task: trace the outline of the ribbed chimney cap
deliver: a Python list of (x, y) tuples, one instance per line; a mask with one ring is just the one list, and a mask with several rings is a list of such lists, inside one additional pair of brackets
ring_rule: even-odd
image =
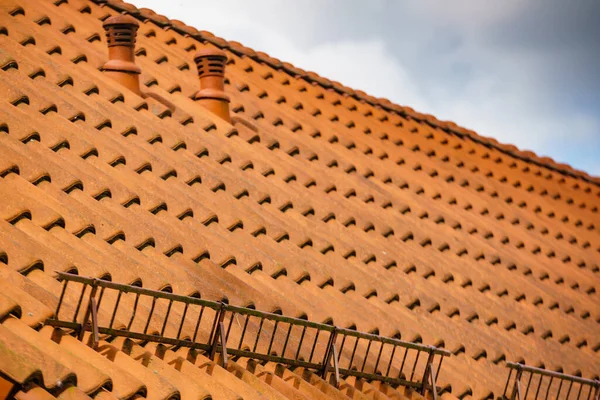
[(133, 25), (137, 27), (139, 27), (139, 23), (136, 19), (129, 15), (125, 15), (119, 14), (120, 15), (115, 15), (111, 17), (110, 17), (103, 22), (103, 27), (107, 27), (113, 25)]
[(225, 52), (215, 47), (210, 47), (210, 46), (201, 49), (195, 53), (194, 57), (194, 61), (195, 60), (207, 57), (217, 57), (225, 59), (227, 59), (227, 56)]

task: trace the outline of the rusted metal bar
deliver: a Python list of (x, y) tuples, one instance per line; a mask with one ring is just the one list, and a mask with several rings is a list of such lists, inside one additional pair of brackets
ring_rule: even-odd
[(380, 346), (380, 348), (376, 361), (373, 372), (377, 373), (377, 368), (379, 364), (381, 357), (384, 345), (383, 341)]
[(231, 330), (234, 319), (235, 318), (237, 314), (233, 313), (231, 313), (230, 321), (229, 322), (226, 332), (226, 340), (229, 341), (229, 337)]
[(194, 334), (192, 340), (194, 342), (196, 342), (196, 340), (199, 329), (203, 315), (205, 308), (205, 306), (202, 306), (195, 326)]
[(77, 303), (73, 317), (73, 322), (76, 322), (83, 299), (84, 296), (87, 289), (88, 284), (85, 284), (82, 288), (82, 290)]
[(332, 355), (333, 347), (335, 346), (335, 342), (337, 337), (337, 331), (334, 329), (330, 334), (325, 352), (323, 359), (323, 368), (319, 371), (319, 375), (325, 380), (326, 376)]
[(267, 354), (270, 354), (275, 337), (279, 321), (276, 321), (274, 327), (269, 345), (268, 347)]
[(529, 392), (529, 391), (533, 377), (533, 373), (530, 373), (529, 379), (526, 386), (524, 398), (526, 399)]
[(222, 320), (219, 324), (220, 335), (221, 343), (221, 350), (222, 368), (227, 369), (228, 364), (227, 345), (227, 341), (223, 323)]
[(333, 354), (334, 380), (334, 384), (336, 388), (339, 388), (340, 378), (338, 360), (339, 360), (339, 356), (337, 350), (337, 348), (334, 341), (333, 348), (332, 347)]
[(111, 316), (111, 319), (109, 324), (109, 328), (112, 328), (114, 323), (115, 318), (117, 313), (123, 291), (119, 291), (117, 297), (117, 298), (113, 312)]
[(434, 369), (432, 365), (429, 369), (429, 370), (431, 389), (433, 400), (437, 400), (438, 395), (437, 392), (436, 375), (436, 371), (435, 373)]
[(161, 336), (164, 336), (164, 333), (167, 325), (173, 302), (173, 300), (169, 300), (169, 302), (166, 314), (161, 331)]
[(518, 398), (518, 400), (522, 400), (521, 397), (521, 391), (520, 382), (523, 370), (522, 368), (518, 368), (516, 373), (514, 387), (513, 385), (513, 390), (511, 396), (511, 400), (515, 400), (515, 398)]
[(256, 352), (257, 347), (260, 339), (260, 335), (261, 335), (264, 322), (264, 319), (261, 318), (258, 331), (256, 335), (256, 339), (253, 348), (252, 352)]
[(289, 340), (291, 333), (291, 331), (293, 326), (290, 322), (289, 325), (289, 327), (287, 332), (285, 341), (283, 346), (282, 353), (281, 352), (282, 357), (285, 357), (285, 353)]
[(403, 370), (407, 356), (408, 350), (410, 349), (406, 348), (404, 354), (402, 362), (399, 373), (399, 377), (402, 376)]
[[(550, 377), (550, 381), (547, 387), (547, 389), (545, 399), (546, 400), (548, 399), (550, 388), (551, 388), (554, 377)], [(512, 370), (511, 371), (512, 373)]]
[(366, 365), (369, 354), (370, 349), (373, 342), (374, 341), (370, 340), (368, 342), (367, 348), (365, 352), (365, 356), (363, 360), (363, 363), (361, 367), (361, 372), (364, 372), (364, 369)]
[(222, 326), (223, 328), (223, 322), (225, 314), (225, 304), (222, 303), (220, 308), (217, 313), (213, 325), (213, 329), (209, 341), (211, 348), (209, 355), (210, 360), (214, 360), (217, 349), (219, 334), (223, 331)]
[(134, 320), (137, 312), (137, 308), (139, 303), (140, 294), (138, 293), (136, 296), (134, 303), (133, 311), (131, 315), (130, 320), (127, 327), (127, 330), (130, 330)]
[(184, 323), (185, 323), (185, 317), (186, 317), (189, 305), (190, 304), (186, 303), (182, 315), (180, 325), (178, 329), (177, 335), (177, 339), (179, 339), (180, 338)]
[(91, 300), (90, 306), (91, 310), (92, 330), (92, 347), (95, 351), (96, 350), (98, 345), (99, 339), (99, 329), (98, 325), (97, 312), (98, 308), (97, 306), (95, 297), (92, 297)]
[(302, 345), (305, 335), (307, 328), (308, 327), (304, 326), (302, 332), (301, 336), (297, 350), (295, 357), (295, 360), (298, 360)]
[(152, 319), (156, 304), (157, 300), (157, 298), (153, 296), (151, 308), (149, 313), (145, 327), (143, 333), (147, 333), (151, 320)]
[[(425, 395), (425, 393), (427, 389), (427, 382), (429, 378), (430, 374), (430, 371), (434, 370), (433, 369), (433, 363), (435, 355), (436, 354), (433, 351), (429, 352), (429, 353), (424, 372), (421, 382), (422, 386), (420, 392), (421, 395)], [(436, 392), (436, 389), (434, 384), (431, 388), (433, 392)], [(412, 376), (411, 379), (412, 381)]]
[(238, 348), (239, 349), (243, 348), (242, 347), (243, 341), (247, 328), (249, 320), (250, 315), (246, 315), (246, 317), (239, 343)]
[(355, 356), (358, 345), (359, 339), (357, 336), (356, 339), (348, 365), (348, 369), (350, 369), (352, 368), (352, 364)]
[(395, 353), (397, 346), (393, 346), (392, 351), (388, 365), (385, 376), (386, 375), (389, 375), (392, 365)]
[[(88, 301), (88, 305), (86, 308), (83, 320), (80, 328), (78, 334), (78, 340), (82, 341), (86, 328), (87, 330), (88, 319), (89, 321), (91, 310), (91, 304), (92, 300), (95, 296), (97, 291), (97, 286), (92, 284), (91, 287), (90, 295)], [(77, 309), (76, 315), (78, 314), (78, 310)], [(80, 304), (82, 300), (80, 297)]]
[(63, 284), (63, 285), (59, 299), (56, 309), (54, 318), (58, 320), (59, 318), (59, 314), (60, 308), (61, 308), (65, 293), (66, 293), (67, 286), (69, 282), (68, 280), (65, 280)]
[(415, 358), (415, 362), (414, 362), (410, 378), (408, 379), (411, 381), (412, 381), (415, 373), (419, 358), (422, 351), (420, 350), (418, 350), (417, 355)]
[(507, 378), (505, 386), (503, 393), (503, 398), (507, 398), (507, 391), (511, 380), (513, 369), (509, 369), (511, 368), (507, 369), (509, 370), (508, 378)]
[(309, 362), (312, 362), (313, 357), (316, 347), (320, 333), (320, 330), (317, 330), (317, 331), (313, 345), (311, 351), (309, 358)]

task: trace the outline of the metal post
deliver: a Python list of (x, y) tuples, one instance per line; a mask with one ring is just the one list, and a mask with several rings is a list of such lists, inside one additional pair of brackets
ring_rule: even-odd
[(209, 343), (211, 344), (211, 348), (209, 357), (213, 361), (215, 356), (219, 339), (220, 332), (224, 330), (222, 329), (225, 313), (225, 304), (221, 302), (221, 306), (215, 317), (214, 329), (211, 333), (211, 337)]
[(222, 368), (227, 369), (228, 362), (227, 347), (227, 342), (226, 335), (223, 322), (219, 322), (220, 337), (221, 341), (222, 351), (221, 353), (222, 357)]
[(92, 331), (92, 347), (95, 351), (97, 349), (99, 340), (99, 335), (97, 315), (97, 305), (95, 297), (94, 296), (91, 300), (90, 305), (91, 309)]
[(600, 400), (600, 381), (597, 380), (595, 386), (596, 387), (594, 396), (594, 400)]
[(430, 373), (430, 377), (431, 389), (433, 400), (437, 400), (437, 390), (436, 377), (436, 373), (432, 365), (431, 365), (429, 369)]
[(339, 375), (338, 356), (337, 348), (335, 344), (334, 342), (332, 350), (333, 350), (334, 377), (334, 387), (339, 388), (340, 379)]
[(511, 396), (511, 400), (515, 400), (516, 397), (518, 400), (522, 400), (521, 398), (521, 394), (520, 381), (522, 374), (522, 367), (520, 364), (517, 370), (515, 380), (515, 382)]
[[(428, 359), (427, 360), (425, 369), (421, 382), (420, 394), (424, 396), (427, 389), (427, 385), (426, 383), (429, 379), (430, 373), (429, 371), (433, 369), (433, 366), (432, 366), (435, 355), (435, 348), (430, 348), (429, 351)], [(434, 392), (437, 389), (433, 388), (432, 388)]]
[(323, 362), (322, 368), (319, 374), (321, 378), (325, 379), (328, 370), (330, 359), (331, 359), (332, 351), (333, 346), (334, 346), (337, 335), (337, 328), (334, 327), (334, 328), (330, 335), (324, 357)]
[[(91, 290), (88, 303), (82, 324), (80, 326), (78, 334), (78, 340), (82, 340), (85, 332), (87, 329), (87, 324), (89, 319), (92, 312), (92, 300), (95, 300), (95, 296), (97, 291), (97, 280), (95, 280), (90, 284)], [(97, 320), (94, 326), (97, 332)], [(95, 301), (94, 303), (94, 309), (95, 307)]]

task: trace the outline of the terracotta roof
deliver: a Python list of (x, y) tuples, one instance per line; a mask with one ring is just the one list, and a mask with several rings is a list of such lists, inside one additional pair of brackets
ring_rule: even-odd
[[(506, 371), (503, 361), (515, 361), (594, 378), (599, 372), (600, 276), (600, 181), (572, 168), (481, 136), (460, 127), (368, 95), (182, 23), (121, 2), (4, 0), (0, 5), (0, 203), (0, 394), (18, 391), (17, 398), (180, 398), (403, 398), (408, 392), (349, 378), (337, 389), (308, 372), (240, 358), (225, 370), (197, 351), (105, 337), (95, 351), (63, 330), (43, 324), (54, 313), (61, 291), (57, 270), (234, 304), (444, 347), (455, 354), (445, 361), (438, 382), (456, 396), (486, 397), (503, 393)], [(107, 59), (107, 43), (101, 21), (122, 12), (140, 20), (135, 54), (143, 91), (155, 93), (143, 99), (100, 72)], [(207, 46), (223, 48), (228, 57), (225, 91), (231, 99), (233, 126), (200, 106), (193, 98), (199, 88), (193, 54)], [(78, 299), (68, 298), (65, 305), (73, 307)]]

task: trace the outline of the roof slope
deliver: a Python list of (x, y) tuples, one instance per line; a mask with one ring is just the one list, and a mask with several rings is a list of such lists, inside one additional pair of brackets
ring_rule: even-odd
[[(39, 390), (57, 394), (62, 386), (74, 385), (70, 395), (126, 399), (136, 394), (157, 399), (171, 396), (231, 398), (318, 396), (305, 380), (292, 386), (289, 375), (268, 374), (270, 366), (234, 364), (229, 375), (202, 357), (120, 341), (102, 342), (98, 354), (70, 336), (41, 325), (54, 311), (61, 290), (54, 271), (66, 271), (185, 294), (290, 315), (429, 344), (441, 345), (453, 352), (438, 380), (457, 396), (471, 393), (478, 398), (503, 392), (506, 359), (594, 377), (599, 371), (600, 277), (600, 190), (594, 178), (381, 100), (371, 98), (237, 45), (117, 1), (104, 6), (82, 0), (42, 1), (8, 0), (0, 3), (0, 193), (0, 281), (0, 341), (6, 354), (21, 363), (18, 376), (7, 374), (13, 364), (0, 362), (0, 371), (15, 381), (38, 377)], [(138, 31), (137, 61), (145, 87), (177, 105), (174, 113), (152, 98), (141, 99), (98, 71), (107, 59), (102, 23), (105, 18), (124, 10), (145, 20)], [(199, 87), (192, 56), (205, 39), (226, 49), (230, 60), (226, 74), (236, 122), (232, 127), (190, 100)], [(329, 397), (341, 393), (329, 388)]]

